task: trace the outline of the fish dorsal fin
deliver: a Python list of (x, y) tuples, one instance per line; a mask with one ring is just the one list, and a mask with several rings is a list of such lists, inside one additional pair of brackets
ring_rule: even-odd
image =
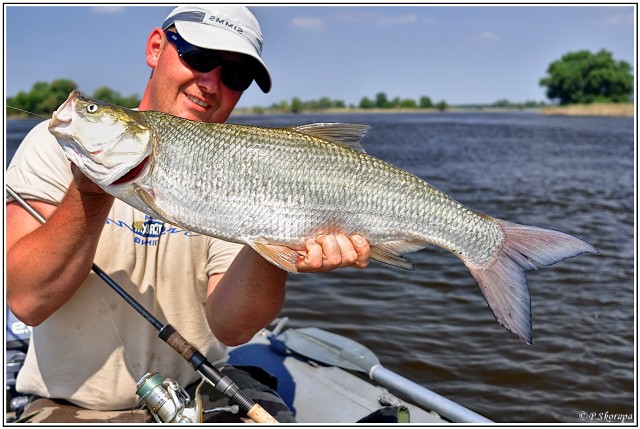
[(319, 138), (343, 145), (360, 152), (366, 152), (360, 143), (362, 139), (370, 127), (369, 125), (341, 123), (315, 123), (291, 127), (296, 131)]

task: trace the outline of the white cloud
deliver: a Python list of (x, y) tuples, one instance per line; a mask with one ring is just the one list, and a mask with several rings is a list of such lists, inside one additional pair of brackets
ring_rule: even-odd
[(428, 17), (424, 17), (422, 21), (427, 24), (432, 25), (439, 25), (439, 22), (435, 19)]
[(617, 12), (602, 19), (593, 23), (596, 25), (603, 26), (622, 26), (633, 25), (634, 21), (634, 16), (633, 12)]
[(475, 34), (471, 36), (471, 40), (476, 43), (493, 43), (498, 42), (502, 39), (499, 36), (494, 33), (490, 31), (483, 31), (483, 32), (476, 34)]
[(409, 14), (405, 15), (389, 16), (382, 15), (373, 20), (375, 24), (381, 26), (392, 26), (410, 24), (416, 23), (418, 20), (416, 14)]
[(92, 12), (96, 13), (113, 14), (119, 13), (124, 11), (126, 8), (123, 6), (95, 6), (91, 8)]
[(310, 29), (315, 30), (324, 29), (325, 25), (324, 21), (318, 18), (310, 17), (294, 17), (291, 21), (291, 25), (294, 27), (304, 29)]
[(415, 13), (400, 15), (394, 15), (386, 14), (380, 11), (366, 11), (343, 9), (335, 17), (339, 22), (354, 23), (359, 23), (372, 24), (378, 26), (395, 26), (411, 24), (418, 22), (418, 18)]

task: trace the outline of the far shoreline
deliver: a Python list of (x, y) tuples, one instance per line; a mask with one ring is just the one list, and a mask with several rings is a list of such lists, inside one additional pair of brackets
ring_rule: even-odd
[(633, 117), (635, 113), (634, 110), (634, 104), (630, 103), (595, 103), (593, 104), (581, 104), (562, 106), (551, 106), (540, 109), (540, 113), (546, 115), (586, 116), (604, 116), (627, 117)]
[(594, 116), (617, 117), (633, 117), (635, 113), (633, 103), (615, 103), (597, 104), (562, 106), (558, 105), (532, 108), (511, 108), (483, 106), (473, 107), (462, 107), (450, 106), (443, 110), (437, 109), (428, 109), (392, 108), (388, 109), (376, 108), (367, 109), (359, 108), (334, 108), (319, 110), (306, 110), (295, 112), (258, 108), (237, 108), (232, 115), (242, 116), (249, 115), (259, 115), (280, 114), (284, 115), (311, 114), (391, 114), (414, 113), (430, 114), (443, 112), (454, 113), (467, 113), (471, 112), (494, 113), (521, 112), (539, 113), (543, 115), (572, 116)]
[[(232, 116), (263, 115), (279, 114), (283, 115), (326, 114), (399, 114), (408, 113), (429, 114), (445, 112), (450, 113), (468, 113), (472, 112), (493, 113), (522, 112), (538, 113), (543, 115), (556, 116), (590, 116), (613, 117), (635, 117), (635, 105), (631, 103), (601, 103), (590, 104), (572, 105), (562, 106), (558, 105), (530, 108), (513, 108), (482, 106), (472, 107), (463, 106), (463, 107), (450, 106), (443, 110), (432, 108), (425, 109), (397, 108), (372, 108), (368, 109), (358, 108), (334, 108), (319, 110), (305, 110), (298, 112), (276, 110), (258, 107), (246, 108), (237, 108), (233, 111)], [(30, 115), (24, 113), (6, 115), (6, 120), (35, 119), (40, 116), (43, 120), (49, 118), (42, 115)]]

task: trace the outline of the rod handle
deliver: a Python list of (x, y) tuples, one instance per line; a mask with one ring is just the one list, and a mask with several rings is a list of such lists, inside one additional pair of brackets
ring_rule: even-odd
[(247, 412), (247, 416), (251, 418), (254, 422), (259, 423), (280, 423), (257, 403)]
[(188, 362), (192, 364), (191, 360), (194, 355), (198, 353), (194, 346), (189, 343), (186, 339), (169, 324), (165, 324), (159, 332), (159, 337), (169, 345), (183, 357)]

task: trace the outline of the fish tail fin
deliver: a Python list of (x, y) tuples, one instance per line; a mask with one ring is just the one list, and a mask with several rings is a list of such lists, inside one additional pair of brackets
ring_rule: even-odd
[(506, 237), (497, 255), (489, 266), (479, 267), (466, 264), (478, 284), (487, 302), (498, 322), (527, 343), (532, 345), (532, 329), (530, 296), (525, 276), (525, 270), (537, 269), (535, 263), (546, 266), (583, 253), (599, 253), (593, 246), (571, 235), (552, 230), (518, 224), (496, 219)]

